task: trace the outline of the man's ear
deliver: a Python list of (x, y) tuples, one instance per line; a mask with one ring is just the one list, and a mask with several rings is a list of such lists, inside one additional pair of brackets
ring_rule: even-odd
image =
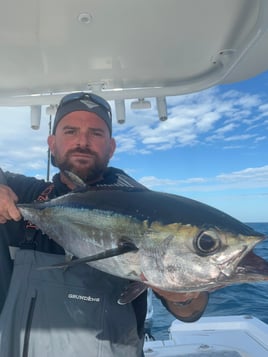
[(55, 140), (55, 135), (49, 135), (47, 139), (47, 141), (49, 148), (51, 152), (51, 154), (54, 154)]
[(110, 140), (110, 153), (109, 157), (110, 159), (113, 155), (115, 151), (116, 147), (116, 143), (114, 138), (112, 137)]

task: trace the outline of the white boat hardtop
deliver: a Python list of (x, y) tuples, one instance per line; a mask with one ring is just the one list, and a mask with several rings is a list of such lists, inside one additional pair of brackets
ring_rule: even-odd
[[(26, 0), (13, 0), (0, 2), (0, 44), (1, 48), (0, 65), (0, 106), (33, 105), (54, 105), (58, 103), (64, 92), (89, 90), (101, 95), (108, 100), (122, 101), (128, 99), (159, 98), (159, 107), (164, 97), (196, 92), (216, 85), (237, 82), (255, 76), (268, 69), (268, 0), (206, 0), (198, 1), (182, 0), (178, 1), (166, 0), (127, 1), (121, 0), (98, 1), (94, 0), (48, 0), (44, 1)], [(142, 107), (143, 103), (134, 101), (137, 109), (137, 104)]]
[(204, 357), (268, 357), (268, 325), (256, 318), (251, 316), (246, 315), (244, 316), (229, 316), (203, 317), (198, 321), (194, 323), (183, 323), (177, 320), (173, 322), (170, 328), (170, 336), (169, 340), (146, 341), (144, 348), (145, 357), (195, 357), (199, 356)]

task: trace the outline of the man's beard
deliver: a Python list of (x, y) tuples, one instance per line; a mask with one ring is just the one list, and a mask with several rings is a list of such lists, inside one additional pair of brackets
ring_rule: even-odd
[[(109, 162), (109, 155), (107, 154), (101, 159), (98, 154), (88, 149), (77, 148), (73, 150), (68, 151), (65, 156), (60, 160), (55, 152), (55, 156), (54, 154), (55, 165), (59, 168), (61, 172), (69, 171), (75, 174), (79, 177), (86, 183), (90, 183), (100, 179)], [(88, 154), (95, 158), (92, 162), (91, 167), (82, 167), (78, 168), (71, 162), (70, 157), (73, 153), (79, 153)], [(83, 161), (83, 159), (80, 160)]]

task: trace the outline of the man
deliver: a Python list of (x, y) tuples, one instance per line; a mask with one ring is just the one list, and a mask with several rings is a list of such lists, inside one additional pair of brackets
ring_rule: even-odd
[[(63, 249), (28, 222), (24, 222), (19, 211), (16, 207), (16, 202), (24, 203), (57, 197), (69, 192), (76, 186), (64, 172), (68, 170), (74, 173), (90, 186), (123, 186), (145, 188), (121, 170), (108, 167), (109, 160), (113, 155), (116, 145), (112, 133), (112, 117), (110, 105), (102, 98), (96, 95), (82, 92), (66, 95), (60, 102), (55, 118), (52, 134), (47, 139), (51, 151), (52, 163), (61, 170), (54, 177), (52, 183), (6, 172), (3, 176), (0, 188), (0, 207), (1, 239), (0, 264), (5, 266), (5, 276), (0, 283), (3, 308), (0, 319), (0, 357), (35, 356), (97, 356), (101, 357), (116, 356), (139, 357), (143, 355), (143, 328), (146, 311), (146, 293), (141, 295), (130, 304), (122, 305), (117, 304), (118, 297), (128, 282), (123, 279), (101, 272), (84, 263), (66, 270), (55, 269), (41, 270), (37, 268), (62, 262)], [(200, 317), (206, 306), (208, 297), (206, 293), (194, 294), (176, 294), (158, 289), (154, 291), (169, 311), (183, 321), (194, 321)], [(14, 258), (14, 268), (10, 258)]]

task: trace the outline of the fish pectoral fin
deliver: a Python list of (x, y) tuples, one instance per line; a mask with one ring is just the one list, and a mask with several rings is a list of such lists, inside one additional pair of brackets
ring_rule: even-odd
[(40, 270), (57, 268), (67, 268), (72, 267), (78, 265), (82, 263), (87, 263), (95, 261), (109, 258), (121, 255), (127, 253), (132, 252), (136, 252), (138, 249), (135, 244), (134, 244), (130, 241), (124, 238), (121, 238), (118, 243), (118, 245), (116, 248), (112, 248), (99, 253), (94, 255), (76, 259), (58, 264), (53, 265), (45, 267), (41, 267), (37, 268)]
[(117, 302), (121, 305), (124, 305), (131, 302), (144, 292), (147, 288), (147, 287), (144, 283), (137, 281), (133, 281), (135, 282), (131, 282), (125, 289), (120, 296), (120, 297)]
[[(125, 238), (121, 238), (118, 242), (118, 244), (116, 248), (112, 248), (104, 251), (95, 255), (84, 258), (81, 258), (86, 262), (90, 262), (109, 258), (121, 255), (126, 253), (139, 251), (138, 250), (138, 249), (134, 243)], [(77, 259), (80, 260), (82, 259)]]

